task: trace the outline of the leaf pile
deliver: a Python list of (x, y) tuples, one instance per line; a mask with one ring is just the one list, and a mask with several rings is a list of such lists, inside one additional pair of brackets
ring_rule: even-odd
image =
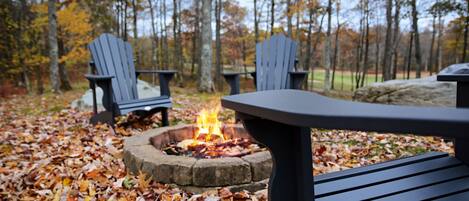
[[(115, 131), (104, 125), (91, 126), (88, 121), (91, 113), (72, 110), (68, 107), (69, 102), (82, 93), (73, 94), (34, 96), (14, 96), (9, 99), (0, 99), (0, 200), (169, 200), (189, 200), (193, 201), (210, 200), (266, 200), (266, 192), (231, 192), (225, 188), (196, 195), (192, 195), (179, 189), (171, 188), (167, 185), (154, 182), (143, 174), (131, 175), (127, 172), (122, 161), (123, 139), (128, 136), (139, 135), (144, 130), (159, 126), (159, 115), (142, 121), (130, 116), (121, 117)], [(410, 135), (399, 135), (344, 131), (312, 130), (314, 175), (370, 164), (400, 157), (412, 155), (432, 150), (452, 152), (452, 143), (446, 143), (443, 139), (435, 137), (418, 137)], [(219, 95), (200, 94), (179, 90), (174, 96), (174, 108), (170, 113), (171, 124), (181, 122), (194, 122), (197, 112), (211, 99), (219, 100)], [(221, 116), (224, 121), (234, 121), (234, 112), (227, 110), (223, 110)]]

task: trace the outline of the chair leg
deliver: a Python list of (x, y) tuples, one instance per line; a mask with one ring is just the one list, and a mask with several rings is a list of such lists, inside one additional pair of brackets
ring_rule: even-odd
[(168, 113), (168, 109), (166, 108), (161, 111), (162, 119), (162, 125), (163, 127), (168, 126), (169, 126)]
[(92, 116), (90, 120), (90, 123), (94, 125), (98, 124), (99, 123), (105, 123), (112, 126), (111, 127), (115, 126), (114, 125), (114, 118), (112, 113), (107, 111), (102, 111), (104, 112), (101, 112)]

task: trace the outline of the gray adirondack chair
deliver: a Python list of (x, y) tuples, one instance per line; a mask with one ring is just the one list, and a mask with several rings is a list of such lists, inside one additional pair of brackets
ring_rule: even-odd
[[(469, 63), (451, 67), (437, 76), (437, 80), (457, 82), (457, 96), (456, 108), (421, 107), (374, 104), (339, 100), (300, 90), (274, 90), (228, 96), (222, 99), (222, 106), (236, 111), (248, 133), (259, 142), (267, 146), (272, 154), (273, 167), (268, 189), (269, 201), (358, 201), (367, 200), (394, 201), (427, 200), (450, 201), (469, 201)], [(400, 134), (433, 135), (455, 139), (455, 157), (443, 152), (432, 152), (370, 165), (316, 176), (312, 176), (311, 128), (369, 131)]]
[[(256, 44), (256, 71), (250, 73), (254, 79), (254, 83), (256, 86), (257, 91), (283, 89), (300, 89), (303, 82), (307, 76), (307, 72), (295, 71), (296, 61), (297, 43), (291, 39), (281, 34), (277, 34), (262, 42)], [(230, 95), (239, 94), (240, 89), (239, 80), (240, 75), (245, 73), (222, 73), (231, 88)]]
[[(87, 46), (91, 54), (91, 59), (90, 63), (95, 75), (88, 74), (84, 76), (89, 80), (91, 88), (93, 92), (93, 108), (94, 114), (90, 121), (91, 123), (95, 124), (99, 122), (107, 123), (113, 125), (115, 116), (123, 115), (132, 112), (144, 117), (161, 111), (163, 127), (168, 125), (168, 108), (172, 107), (170, 95), (169, 82), (176, 71), (169, 71), (135, 70), (132, 49), (131, 45), (127, 42), (110, 34), (104, 33)], [(139, 99), (137, 91), (137, 79), (138, 75), (143, 73), (157, 73), (159, 77), (160, 87), (160, 96), (151, 98)], [(105, 111), (97, 113), (96, 94), (95, 86), (98, 86), (104, 91), (102, 100)]]

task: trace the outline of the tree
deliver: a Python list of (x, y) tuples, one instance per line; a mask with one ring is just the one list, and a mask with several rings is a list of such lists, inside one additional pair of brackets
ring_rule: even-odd
[(400, 21), (400, 13), (401, 1), (399, 0), (395, 0), (395, 5), (394, 24), (393, 43), (393, 57), (395, 62), (394, 63), (393, 68), (392, 79), (396, 79), (397, 75), (397, 68), (398, 52), (399, 40), (400, 28), (399, 29)]
[(311, 63), (312, 51), (312, 42), (313, 32), (312, 34), (313, 19), (315, 8), (315, 0), (309, 0), (308, 3), (307, 8), (308, 6), (308, 18), (309, 22), (308, 25), (308, 29), (306, 45), (306, 50), (305, 61), (304, 66), (305, 70), (310, 71), (308, 70), (312, 69)]
[(287, 0), (286, 3), (286, 7), (287, 7), (286, 11), (287, 19), (287, 36), (291, 38), (292, 36), (292, 17), (291, 4), (291, 0)]
[(428, 66), (430, 73), (431, 74), (436, 71), (433, 69), (434, 59), (433, 57), (434, 49), (435, 38), (437, 30), (436, 27), (436, 19), (438, 15), (437, 10), (435, 6), (438, 5), (439, 1), (437, 0), (436, 2), (428, 11), (432, 16), (432, 34), (430, 47), (429, 52), (428, 62)]
[(215, 9), (216, 29), (216, 37), (215, 46), (216, 44), (215, 52), (216, 56), (215, 60), (216, 64), (215, 63), (216, 73), (216, 82), (219, 90), (221, 91), (223, 88), (223, 81), (221, 77), (222, 69), (221, 60), (222, 55), (221, 38), (220, 34), (221, 30), (221, 21), (222, 1), (220, 0), (215, 0)]
[(179, 0), (173, 0), (173, 29), (174, 49), (174, 61), (175, 67), (178, 71), (179, 72), (177, 77), (178, 79), (179, 84), (182, 85), (183, 81), (183, 75), (184, 71), (183, 66), (183, 57), (181, 48), (182, 48), (181, 42), (180, 29), (180, 24), (178, 10), (178, 5)]
[(331, 64), (331, 53), (332, 55), (331, 46), (332, 37), (331, 34), (331, 26), (332, 22), (331, 18), (332, 12), (332, 0), (328, 0), (327, 12), (328, 18), (328, 24), (326, 36), (325, 57), (324, 55), (325, 69), (324, 88), (324, 92), (328, 92), (331, 88), (330, 74)]
[(140, 65), (141, 63), (140, 55), (138, 49), (138, 45), (137, 40), (138, 42), (137, 22), (138, 8), (138, 4), (137, 0), (132, 0), (132, 5), (133, 15), (133, 42), (134, 40), (133, 46), (135, 57), (137, 65)]
[(336, 23), (337, 27), (335, 35), (335, 45), (334, 49), (333, 58), (332, 76), (331, 89), (334, 89), (335, 77), (337, 64), (338, 62), (339, 44), (340, 25), (339, 14), (340, 16), (340, 0), (337, 0), (336, 3)]
[(392, 49), (391, 51), (392, 45), (392, 0), (386, 0), (386, 21), (387, 25), (386, 30), (385, 45), (384, 49), (383, 68), (383, 77), (384, 81), (392, 79), (391, 74), (391, 65)]
[(415, 49), (415, 56), (417, 64), (416, 74), (416, 78), (420, 78), (421, 76), (422, 62), (421, 57), (420, 40), (418, 28), (418, 15), (416, 3), (416, 0), (411, 0), (412, 14), (412, 26), (414, 35)]
[(50, 51), (49, 49), (50, 67), (50, 78), (52, 87), (52, 91), (55, 93), (60, 93), (59, 73), (58, 60), (58, 54), (57, 31), (57, 20), (55, 0), (49, 0), (48, 3), (48, 14), (49, 32), (48, 37), (49, 45)]
[(369, 61), (368, 63), (369, 44), (369, 12), (370, 14), (369, 8), (369, 4), (368, 0), (364, 0), (364, 4), (365, 20), (365, 32), (364, 36), (365, 40), (365, 49), (363, 65), (363, 69), (360, 86), (362, 87), (364, 86), (364, 82), (366, 78), (368, 67)]
[(271, 15), (270, 26), (270, 35), (272, 36), (274, 33), (274, 28), (275, 12), (275, 0), (271, 0), (271, 10), (270, 17)]
[(198, 90), (201, 92), (212, 92), (214, 87), (213, 86), (212, 78), (211, 74), (212, 54), (212, 49), (211, 45), (212, 39), (211, 16), (211, 8), (212, 0), (203, 0), (202, 3), (202, 25), (201, 29), (203, 34), (202, 33), (201, 50), (201, 60), (200, 73)]
[[(150, 11), (151, 18), (152, 36), (152, 57), (151, 55), (152, 66), (153, 68), (158, 68), (158, 49), (157, 47), (159, 42), (158, 41), (157, 28), (155, 18), (154, 8), (152, 2), (154, 0), (148, 0), (149, 7)], [(155, 70), (157, 69), (153, 69)]]
[(257, 7), (257, 0), (254, 0), (254, 25), (255, 39), (255, 43), (257, 44), (259, 40), (259, 23)]

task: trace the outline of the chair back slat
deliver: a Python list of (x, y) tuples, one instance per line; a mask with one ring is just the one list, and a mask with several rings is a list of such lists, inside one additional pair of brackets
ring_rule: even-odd
[(138, 98), (137, 87), (136, 85), (137, 81), (134, 63), (133, 60), (133, 51), (131, 46), (129, 42), (125, 42), (125, 47), (127, 58), (129, 58), (128, 60), (130, 79), (130, 83), (132, 93), (135, 98)]
[(135, 70), (133, 64), (133, 58), (132, 54), (128, 55), (128, 49), (132, 50), (128, 43), (110, 34), (102, 34), (88, 46), (91, 53), (92, 60), (95, 64), (98, 75), (111, 75), (116, 77), (112, 81), (113, 94), (115, 101), (124, 101), (137, 99)]
[(258, 91), (267, 90), (272, 90), (285, 89), (289, 87), (289, 79), (288, 72), (292, 71), (294, 67), (297, 46), (295, 42), (291, 39), (286, 37), (282, 34), (278, 34), (280, 35), (275, 35), (268, 39), (260, 43), (256, 44), (256, 77), (257, 81), (256, 85)]

